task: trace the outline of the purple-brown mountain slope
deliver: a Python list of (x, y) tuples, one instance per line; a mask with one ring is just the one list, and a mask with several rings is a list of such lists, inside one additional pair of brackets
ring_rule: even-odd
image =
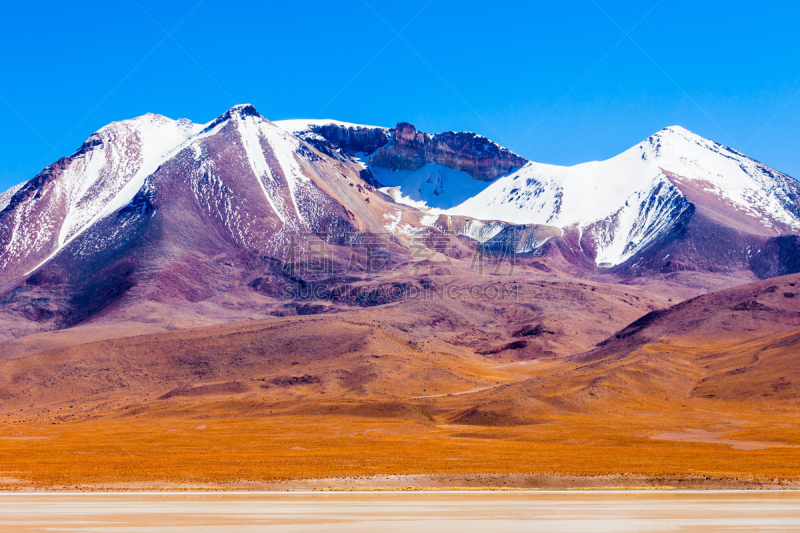
[(762, 337), (775, 333), (800, 327), (800, 275), (793, 274), (738, 286), (689, 299), (669, 308), (653, 311), (643, 316), (600, 343), (596, 349), (581, 356), (581, 360), (594, 360), (611, 355), (621, 357), (650, 343), (675, 342), (679, 345), (702, 345), (717, 342), (732, 342)]
[[(244, 318), (260, 305), (259, 300), (282, 295), (287, 283), (294, 284), (291, 263), (303, 260), (291, 253), (311, 241), (323, 242), (332, 264), (348, 265), (350, 251), (363, 254), (359, 241), (372, 233), (385, 232), (386, 212), (399, 224), (410, 210), (373, 191), (351, 168), (310, 148), (304, 142), (261, 117), (252, 106), (237, 106), (210, 123), (200, 126), (153, 115), (113, 124), (99, 131), (72, 157), (59, 160), (16, 192), (0, 215), (1, 313), (22, 316), (33, 323), (52, 322), (57, 328), (77, 324), (119, 301), (155, 308), (174, 300), (195, 305), (194, 313)], [(385, 244), (383, 264), (408, 257), (408, 245), (402, 246), (379, 236)], [(406, 223), (420, 225), (413, 212)], [(258, 276), (257, 290), (250, 286)]]

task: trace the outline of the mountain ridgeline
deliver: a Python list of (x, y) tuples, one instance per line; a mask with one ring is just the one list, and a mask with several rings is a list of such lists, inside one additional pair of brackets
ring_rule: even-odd
[[(374, 293), (387, 285), (401, 295), (431, 280), (391, 278), (397, 268), (420, 260), (419, 247), (465, 261), (472, 255), (510, 254), (543, 272), (616, 281), (688, 273), (769, 277), (800, 271), (800, 183), (734, 150), (677, 127), (666, 128), (610, 160), (565, 167), (533, 163), (480, 135), (465, 132), (423, 133), (407, 122), (390, 129), (323, 120), (268, 121), (251, 105), (239, 105), (204, 125), (151, 114), (110, 124), (92, 135), (72, 156), (58, 160), (29, 181), (0, 194), (0, 318), (11, 338), (108, 317), (142, 322), (180, 315), (185, 325), (308, 312), (328, 312), (342, 306), (384, 305), (397, 300)], [(296, 301), (299, 294), (321, 279), (328, 283), (317, 304)], [(349, 296), (357, 283), (362, 296)], [(324, 250), (321, 260), (308, 250)]]

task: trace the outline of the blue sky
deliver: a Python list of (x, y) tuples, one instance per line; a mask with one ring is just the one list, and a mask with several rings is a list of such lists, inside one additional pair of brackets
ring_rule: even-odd
[(666, 126), (677, 124), (741, 151), (800, 179), (800, 42), (796, 35), (800, 2), (773, 2), (653, 0), (630, 2), (603, 0), (523, 1), (363, 0), (285, 2), (120, 0), (113, 2), (7, 2), (0, 23), (0, 190), (30, 178), (60, 156), (70, 156), (91, 133), (109, 122), (152, 112), (206, 123), (236, 103), (252, 102), (266, 118), (329, 118), (387, 126), (408, 120), (424, 131), (467, 130), (479, 132), (531, 159), (547, 163), (570, 164), (611, 157)]

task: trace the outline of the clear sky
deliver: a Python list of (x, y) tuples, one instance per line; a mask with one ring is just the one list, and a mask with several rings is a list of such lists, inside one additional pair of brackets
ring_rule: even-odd
[(46, 165), (75, 151), (88, 135), (108, 123), (150, 112), (208, 122), (236, 103), (252, 102), (267, 119), (326, 118), (386, 126), (408, 120), (424, 131), (469, 130), (481, 133), (535, 161), (567, 165), (611, 157), (664, 127), (677, 124), (739, 150), (800, 179), (800, 2), (645, 0), (623, 2), (608, 0), (507, 1), (391, 0), (288, 1), (196, 0), (186, 1), (121, 0), (97, 2), (5, 2), (0, 23), (0, 190), (32, 177)]

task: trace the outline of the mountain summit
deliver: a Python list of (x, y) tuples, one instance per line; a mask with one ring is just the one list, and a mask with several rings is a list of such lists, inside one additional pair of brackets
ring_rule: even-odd
[[(622, 265), (657, 243), (659, 249), (664, 249), (676, 241), (690, 239), (695, 247), (703, 237), (694, 233), (723, 232), (715, 238), (726, 237), (744, 262), (762, 237), (795, 234), (800, 228), (800, 184), (795, 180), (732, 149), (701, 137), (677, 126), (666, 128), (612, 159), (567, 167), (530, 163), (516, 172), (496, 180), (492, 185), (448, 212), (486, 219), (497, 219), (518, 224), (547, 224), (578, 232), (581, 247), (586, 248), (600, 266)], [(689, 257), (686, 250), (676, 251), (690, 263), (704, 262), (702, 257)], [(700, 245), (701, 255), (712, 252), (706, 245)]]

